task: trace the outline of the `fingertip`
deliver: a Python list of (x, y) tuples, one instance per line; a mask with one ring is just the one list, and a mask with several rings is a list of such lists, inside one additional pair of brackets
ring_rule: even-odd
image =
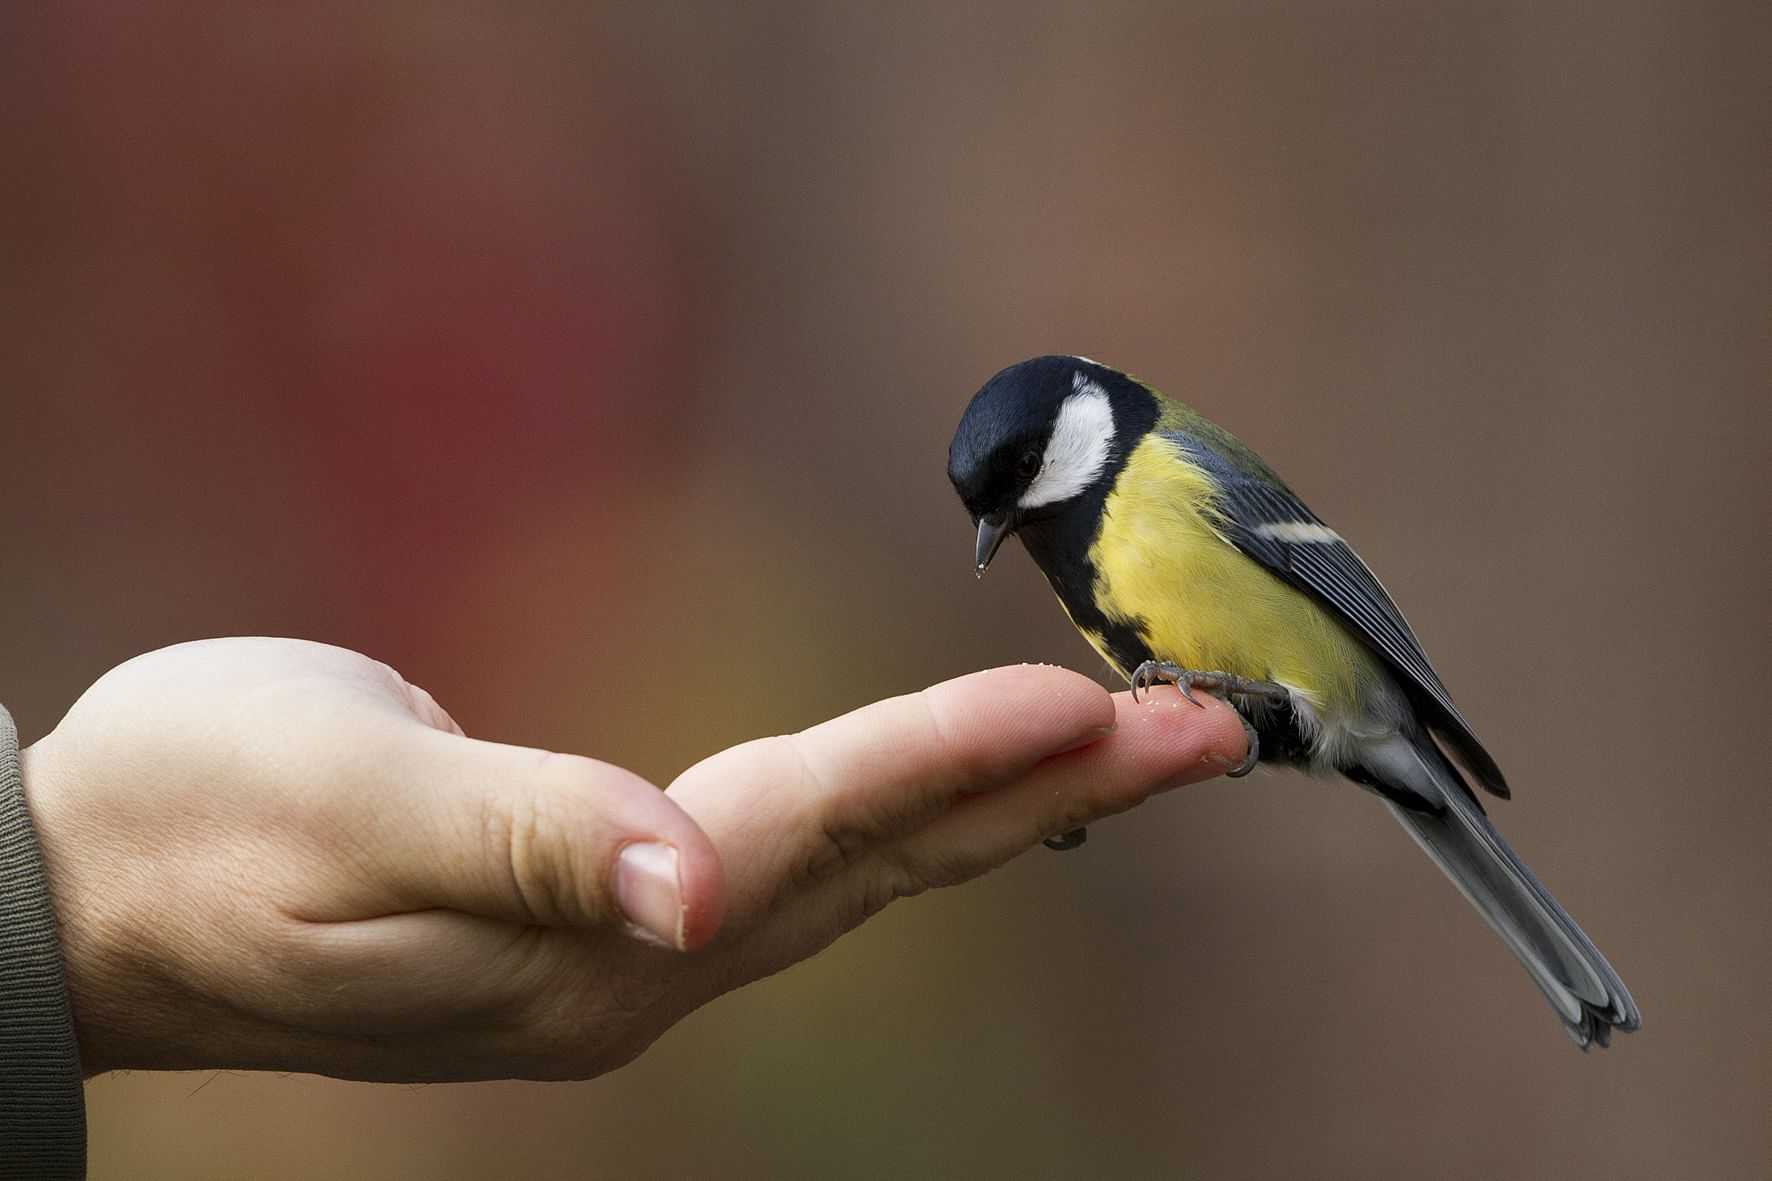
[(724, 867), (718, 852), (712, 842), (697, 828), (697, 840), (690, 840), (682, 851), (680, 866), (683, 906), (681, 918), (681, 950), (692, 951), (704, 946), (718, 933), (726, 912), (727, 900)]
[(608, 814), (612, 830), (622, 842), (616, 849), (611, 891), (631, 933), (649, 942), (680, 951), (690, 951), (708, 942), (718, 930), (726, 909), (726, 885), (721, 858), (711, 839), (677, 801), (634, 775), (633, 781), (644, 788)]
[(1128, 691), (1113, 695), (1118, 720), (1117, 741), (1125, 743), (1141, 758), (1150, 760), (1156, 770), (1170, 777), (1170, 787), (1212, 779), (1241, 764), (1247, 752), (1247, 736), (1237, 711), (1217, 697), (1196, 693), (1197, 703), (1189, 702), (1177, 690), (1165, 686), (1156, 688), (1135, 703)]

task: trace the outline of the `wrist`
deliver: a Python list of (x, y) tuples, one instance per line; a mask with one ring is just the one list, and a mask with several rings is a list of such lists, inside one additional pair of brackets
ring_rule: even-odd
[(131, 897), (163, 897), (158, 889), (136, 885), (140, 865), (99, 826), (84, 825), (52, 735), (19, 752), (20, 769), (39, 848), (42, 872), (54, 917), (66, 1003), (84, 1078), (116, 1069), (175, 1069), (204, 1065), (182, 1050), (221, 1027), (192, 1018), (197, 1006), (181, 1002), (181, 974), (166, 953), (166, 940), (176, 940), (181, 924), (175, 915), (119, 909)]

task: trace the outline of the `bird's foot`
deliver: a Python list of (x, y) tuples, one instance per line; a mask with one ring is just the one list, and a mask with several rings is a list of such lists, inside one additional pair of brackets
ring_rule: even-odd
[(1174, 683), (1189, 702), (1198, 705), (1198, 700), (1191, 694), (1191, 689), (1199, 688), (1220, 697), (1235, 696), (1255, 697), (1281, 704), (1291, 699), (1289, 691), (1277, 683), (1255, 680), (1223, 672), (1185, 669), (1173, 663), (1148, 660), (1136, 668), (1131, 678), (1132, 693), (1135, 701), (1154, 684)]
[[(1156, 683), (1170, 683), (1175, 685), (1185, 699), (1196, 706), (1200, 704), (1190, 691), (1197, 688), (1227, 700), (1236, 696), (1256, 698), (1278, 704), (1288, 702), (1291, 694), (1282, 686), (1272, 682), (1254, 680), (1223, 672), (1185, 669), (1173, 663), (1150, 660), (1140, 665), (1131, 676), (1132, 695), (1135, 702)], [(1226, 773), (1227, 777), (1237, 778), (1248, 774), (1259, 761), (1259, 738), (1256, 730), (1241, 710), (1235, 710), (1246, 732), (1247, 752), (1243, 762)]]
[(1049, 849), (1061, 852), (1073, 850), (1083, 845), (1087, 839), (1087, 827), (1079, 827), (1061, 835), (1045, 839), (1042, 843)]

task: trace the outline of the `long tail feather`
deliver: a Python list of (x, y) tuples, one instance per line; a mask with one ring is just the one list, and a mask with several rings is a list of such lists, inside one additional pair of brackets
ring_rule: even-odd
[(1410, 784), (1421, 794), (1446, 805), (1438, 814), (1404, 808), (1387, 802), (1394, 816), (1508, 945), (1565, 1023), (1566, 1030), (1579, 1047), (1607, 1046), (1612, 1030), (1637, 1030), (1641, 1015), (1620, 978), (1597, 948), (1517, 856), (1490, 823), (1450, 763), (1424, 738), (1410, 745), (1410, 752), (1435, 791), (1423, 791), (1424, 783)]

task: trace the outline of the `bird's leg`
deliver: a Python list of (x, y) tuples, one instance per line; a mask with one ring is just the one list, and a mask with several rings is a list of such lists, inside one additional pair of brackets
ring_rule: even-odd
[[(1197, 687), (1227, 700), (1233, 696), (1254, 697), (1278, 704), (1288, 702), (1291, 694), (1277, 683), (1249, 679), (1223, 672), (1185, 669), (1173, 663), (1147, 660), (1135, 670), (1130, 680), (1134, 702), (1156, 683), (1172, 683), (1191, 704), (1200, 705), (1190, 690)], [(1259, 738), (1256, 730), (1241, 710), (1235, 710), (1245, 730), (1247, 741), (1247, 753), (1243, 762), (1226, 773), (1226, 777), (1237, 778), (1248, 774), (1259, 761)]]

